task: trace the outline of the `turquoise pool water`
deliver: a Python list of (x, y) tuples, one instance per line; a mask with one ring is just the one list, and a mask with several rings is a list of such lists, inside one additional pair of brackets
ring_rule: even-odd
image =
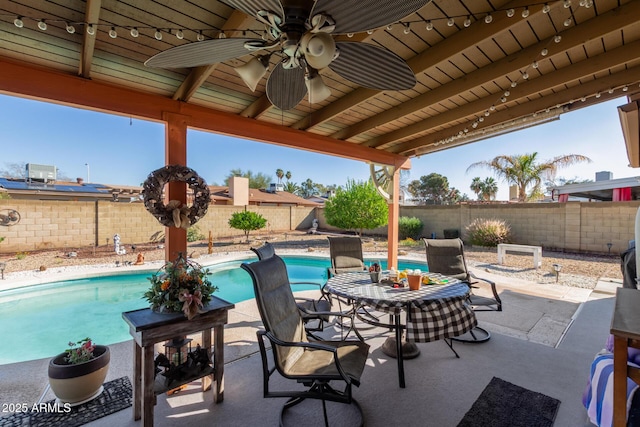
[[(0, 364), (5, 364), (55, 356), (66, 349), (69, 340), (76, 341), (88, 336), (96, 342), (106, 345), (129, 340), (130, 336), (126, 325), (121, 316), (122, 312), (148, 307), (148, 303), (141, 296), (149, 288), (148, 273), (106, 276), (59, 282), (0, 292), (0, 323), (2, 327), (0, 351)], [(220, 288), (214, 295), (234, 303), (254, 298), (252, 283), (248, 274), (240, 268), (241, 260), (208, 266), (211, 281)], [(329, 260), (303, 257), (284, 257), (291, 281), (309, 281), (321, 284), (325, 282)], [(426, 271), (426, 265), (418, 263), (401, 263), (398, 268), (420, 268)], [(318, 289), (315, 285), (306, 289)], [(302, 290), (300, 286), (296, 286), (296, 290)], [(386, 268), (384, 260), (381, 265)]]

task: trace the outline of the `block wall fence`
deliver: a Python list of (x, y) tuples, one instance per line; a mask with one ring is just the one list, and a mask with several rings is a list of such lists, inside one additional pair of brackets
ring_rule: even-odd
[[(9, 253), (47, 249), (60, 249), (96, 245), (100, 246), (113, 243), (113, 236), (119, 233), (122, 243), (128, 244), (160, 241), (164, 238), (165, 228), (147, 212), (142, 203), (114, 203), (106, 201), (90, 202), (75, 202), (16, 200), (0, 200), (0, 213), (5, 209), (17, 210), (21, 216), (20, 222), (12, 227), (0, 226), (0, 236), (5, 238), (0, 245), (0, 253)], [(207, 236), (210, 230), (214, 238), (242, 236), (244, 232), (228, 227), (228, 220), (235, 211), (249, 210), (259, 212), (267, 219), (267, 226), (265, 230), (277, 232), (310, 229), (315, 215), (315, 207), (231, 206), (210, 205), (207, 214), (196, 225), (202, 234)]]
[[(400, 216), (419, 217), (424, 222), (423, 235), (428, 237), (434, 232), (438, 238), (443, 238), (445, 229), (457, 230), (465, 240), (465, 228), (476, 218), (496, 218), (505, 220), (511, 227), (515, 243), (541, 246), (546, 249), (599, 253), (608, 253), (607, 243), (611, 243), (611, 253), (618, 253), (626, 249), (634, 236), (635, 217), (640, 201), (621, 202), (524, 204), (431, 206), (405, 206), (400, 208)], [(0, 226), (0, 237), (6, 238), (0, 245), (0, 254), (45, 249), (60, 249), (94, 245), (112, 244), (114, 235), (118, 233), (125, 244), (159, 241), (164, 237), (165, 229), (147, 212), (141, 203), (74, 202), (17, 200), (0, 200), (0, 210), (13, 209), (20, 213), (21, 221), (12, 227)], [(267, 220), (266, 232), (281, 232), (310, 229), (314, 218), (318, 219), (320, 228), (339, 231), (326, 223), (322, 208), (262, 206), (229, 206), (211, 205), (206, 216), (196, 224), (202, 234), (207, 236), (210, 230), (214, 238), (241, 236), (243, 231), (230, 228), (227, 223), (232, 213), (246, 209), (262, 214)], [(386, 226), (364, 232), (370, 235), (387, 235)]]

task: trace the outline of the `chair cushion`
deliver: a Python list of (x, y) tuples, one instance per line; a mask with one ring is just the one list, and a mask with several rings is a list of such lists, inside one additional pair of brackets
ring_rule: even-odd
[[(286, 374), (298, 376), (309, 376), (314, 378), (323, 377), (329, 380), (341, 378), (336, 366), (333, 362), (333, 353), (324, 350), (306, 349), (300, 358), (285, 371)], [(357, 341), (323, 341), (319, 343), (338, 348), (338, 355), (342, 368), (353, 381), (355, 385), (359, 385), (361, 376), (368, 356), (369, 345), (363, 342)]]

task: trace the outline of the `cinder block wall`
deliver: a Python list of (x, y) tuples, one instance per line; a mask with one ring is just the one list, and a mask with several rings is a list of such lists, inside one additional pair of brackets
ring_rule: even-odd
[[(541, 246), (546, 249), (599, 253), (609, 253), (609, 248), (607, 244), (611, 243), (611, 253), (618, 253), (627, 249), (630, 240), (634, 239), (635, 216), (640, 204), (640, 200), (627, 202), (588, 202), (509, 204), (426, 206), (404, 206), (400, 208), (400, 216), (416, 217), (422, 220), (424, 224), (422, 235), (429, 236), (435, 232), (437, 238), (443, 238), (445, 229), (457, 229), (464, 240), (466, 235), (465, 229), (475, 218), (500, 219), (505, 220), (511, 227), (514, 243)], [(317, 214), (321, 228), (336, 230), (326, 224), (322, 209), (318, 207)], [(386, 235), (388, 228), (383, 227), (373, 230), (369, 230), (364, 234), (377, 235)]]
[[(6, 237), (0, 245), (0, 253), (10, 253), (46, 249), (113, 244), (113, 236), (118, 233), (122, 242), (128, 244), (160, 241), (164, 237), (165, 229), (144, 207), (142, 203), (82, 202), (38, 201), (8, 199), (0, 201), (0, 214), (5, 209), (17, 210), (21, 216), (20, 222), (12, 227), (0, 226), (0, 237)], [(243, 231), (229, 228), (228, 221), (233, 212), (249, 209), (261, 214), (268, 220), (268, 227), (263, 231), (276, 232), (296, 230), (305, 230), (311, 227), (315, 214), (314, 207), (238, 206), (210, 205), (207, 214), (196, 225), (205, 238), (211, 230), (213, 238), (239, 236), (243, 236)]]

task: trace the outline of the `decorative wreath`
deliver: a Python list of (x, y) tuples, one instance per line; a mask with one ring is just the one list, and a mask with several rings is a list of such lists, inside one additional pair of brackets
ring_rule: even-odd
[[(145, 207), (160, 223), (168, 227), (179, 227), (185, 229), (196, 223), (206, 214), (210, 200), (210, 191), (205, 181), (191, 168), (179, 165), (168, 165), (150, 173), (143, 185), (143, 195)], [(169, 182), (186, 182), (193, 193), (193, 205), (190, 207), (177, 200), (171, 200), (165, 205), (163, 201), (164, 186)]]

